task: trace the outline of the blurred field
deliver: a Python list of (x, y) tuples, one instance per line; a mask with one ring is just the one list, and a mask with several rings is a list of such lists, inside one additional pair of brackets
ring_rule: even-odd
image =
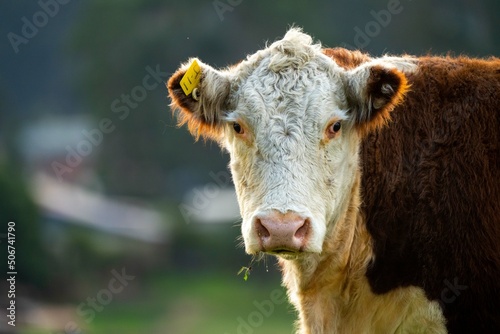
[[(264, 272), (251, 275), (246, 283), (241, 276), (221, 274), (173, 274), (149, 278), (143, 292), (135, 297), (110, 303), (85, 327), (81, 333), (99, 334), (119, 333), (123, 334), (154, 333), (179, 334), (211, 333), (230, 334), (234, 333), (285, 334), (292, 333), (293, 323), (295, 316), (293, 309), (286, 300), (280, 304), (273, 303), (272, 309), (267, 302), (264, 314), (255, 306), (254, 302), (261, 305), (270, 300), (271, 293), (281, 293), (281, 299), (285, 300), (285, 292), (280, 286), (276, 275)], [(55, 334), (51, 331), (25, 329), (18, 332), (24, 334)], [(242, 325), (238, 318), (242, 319), (248, 325)], [(75, 304), (73, 312), (77, 313)], [(261, 277), (251, 277), (257, 274)]]

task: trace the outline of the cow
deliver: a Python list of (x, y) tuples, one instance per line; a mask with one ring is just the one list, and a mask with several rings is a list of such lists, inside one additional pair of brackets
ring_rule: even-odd
[(290, 28), (285, 36), (233, 66), (219, 70), (192, 58), (174, 73), (167, 83), (172, 108), (194, 136), (214, 140), (229, 153), (231, 170), (242, 218), (241, 228), (246, 253), (254, 255), (271, 254), (277, 257), (289, 299), (298, 312), (297, 333), (500, 333), (500, 58), (474, 59), (463, 56), (384, 56), (376, 58), (359, 51), (324, 47), (298, 28)]

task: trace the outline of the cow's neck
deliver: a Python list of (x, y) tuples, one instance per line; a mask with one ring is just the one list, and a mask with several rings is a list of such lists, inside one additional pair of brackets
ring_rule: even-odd
[(355, 296), (363, 289), (369, 289), (365, 276), (366, 267), (371, 258), (371, 240), (359, 211), (360, 201), (360, 172), (357, 172), (351, 190), (351, 195), (348, 199), (343, 213), (326, 237), (322, 254), (314, 254), (308, 255), (298, 260), (279, 260), (283, 270), (283, 281), (288, 290), (291, 301), (300, 312), (300, 328), (307, 328), (313, 333), (330, 333), (335, 332), (339, 329), (331, 326), (345, 322), (341, 315), (351, 312)]
[(297, 260), (279, 260), (283, 273), (283, 283), (287, 287), (290, 300), (298, 310), (300, 334), (355, 333), (398, 333), (402, 332), (435, 333), (445, 333), (445, 321), (439, 304), (435, 301), (429, 301), (421, 288), (413, 287), (398, 288), (382, 295), (374, 294), (365, 275), (367, 267), (373, 256), (372, 247), (372, 239), (366, 228), (363, 215), (360, 211), (360, 172), (357, 172), (351, 190), (351, 195), (348, 200), (343, 213), (326, 237), (321, 254), (311, 254)]

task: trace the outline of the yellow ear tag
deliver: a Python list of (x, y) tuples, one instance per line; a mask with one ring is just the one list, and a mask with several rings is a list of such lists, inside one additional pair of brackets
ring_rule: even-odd
[(193, 59), (193, 61), (188, 69), (185, 73), (180, 82), (181, 87), (184, 92), (187, 96), (192, 93), (193, 89), (197, 87), (200, 81), (201, 75), (201, 69), (197, 61)]

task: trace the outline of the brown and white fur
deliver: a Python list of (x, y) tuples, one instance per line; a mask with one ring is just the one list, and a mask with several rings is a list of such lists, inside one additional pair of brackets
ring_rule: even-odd
[[(179, 119), (195, 135), (215, 140), (230, 153), (231, 168), (243, 220), (242, 233), (247, 254), (263, 252), (276, 255), (282, 268), (284, 285), (299, 314), (298, 333), (439, 333), (468, 331), (494, 332), (500, 328), (499, 298), (500, 256), (498, 214), (500, 210), (500, 115), (500, 63), (497, 59), (479, 60), (424, 57), (383, 57), (374, 59), (361, 53), (338, 49), (324, 49), (299, 29), (291, 29), (285, 37), (228, 69), (216, 70), (201, 62), (202, 74), (196, 97), (184, 94), (179, 83), (190, 63), (183, 65), (167, 83), (173, 108), (180, 110)], [(444, 298), (451, 288), (455, 298)]]

